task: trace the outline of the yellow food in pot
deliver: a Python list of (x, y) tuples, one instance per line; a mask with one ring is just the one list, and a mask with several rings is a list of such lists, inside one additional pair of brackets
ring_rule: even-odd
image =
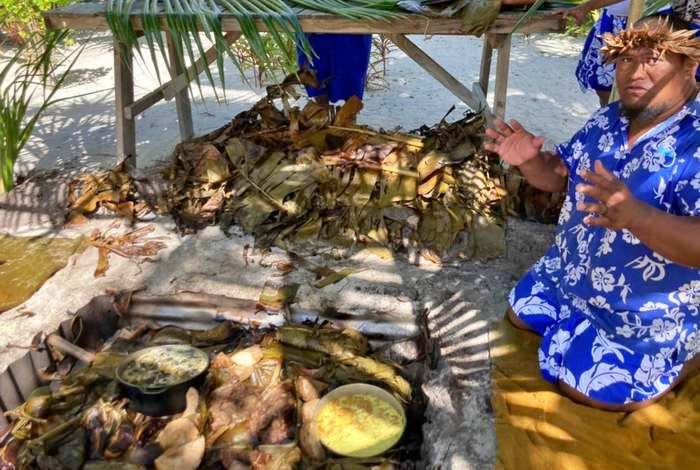
[(325, 404), (319, 411), (316, 418), (317, 429), (322, 443), (333, 452), (350, 457), (370, 457), (378, 455), (389, 449), (399, 441), (405, 427), (405, 417), (389, 403), (377, 397), (366, 394), (353, 394), (334, 399)]

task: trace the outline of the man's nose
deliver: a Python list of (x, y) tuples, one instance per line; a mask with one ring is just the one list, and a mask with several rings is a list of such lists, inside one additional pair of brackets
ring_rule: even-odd
[(643, 79), (647, 76), (645, 64), (641, 61), (635, 61), (630, 72), (629, 76), (631, 80), (638, 79)]

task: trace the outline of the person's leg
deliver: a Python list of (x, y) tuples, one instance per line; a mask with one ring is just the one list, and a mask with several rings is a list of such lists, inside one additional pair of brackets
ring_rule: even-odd
[(562, 394), (574, 401), (581, 404), (605, 411), (620, 412), (632, 412), (648, 406), (656, 402), (684, 381), (700, 373), (700, 355), (697, 355), (687, 362), (674, 382), (662, 393), (654, 398), (642, 401), (623, 404), (611, 404), (598, 401), (587, 396), (559, 380), (558, 386)]
[(509, 307), (506, 312), (506, 317), (512, 325), (519, 329), (535, 332), (535, 331), (517, 316), (511, 307)]

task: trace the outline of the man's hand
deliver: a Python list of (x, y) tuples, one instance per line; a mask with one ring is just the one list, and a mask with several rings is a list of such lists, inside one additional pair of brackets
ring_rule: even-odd
[(520, 123), (515, 120), (510, 120), (510, 127), (503, 121), (499, 119), (494, 119), (494, 128), (486, 128), (485, 134), (495, 142), (484, 144), (484, 149), (497, 153), (503, 160), (512, 165), (516, 166), (520, 166), (540, 156), (541, 150), (544, 143), (544, 137), (535, 136), (524, 129)]
[(577, 210), (590, 213), (584, 219), (584, 223), (589, 225), (608, 228), (612, 230), (631, 229), (646, 217), (651, 207), (645, 203), (635, 198), (626, 185), (605, 168), (599, 160), (594, 163), (595, 172), (586, 171), (581, 175), (589, 184), (579, 184), (575, 190), (599, 202), (587, 203), (582, 202), (577, 204)]
[(558, 9), (551, 12), (552, 15), (561, 15), (564, 19), (568, 18), (572, 18), (577, 25), (579, 26), (583, 24), (588, 14), (591, 10), (584, 4), (575, 7), (562, 9)]

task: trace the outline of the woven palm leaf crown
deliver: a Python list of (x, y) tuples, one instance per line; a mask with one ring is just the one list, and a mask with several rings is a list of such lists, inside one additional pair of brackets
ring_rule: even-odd
[(684, 55), (696, 62), (700, 62), (700, 38), (695, 37), (696, 31), (685, 29), (674, 29), (667, 19), (659, 19), (655, 21), (646, 21), (637, 24), (632, 28), (615, 35), (608, 33), (602, 36), (604, 46), (600, 49), (606, 63), (614, 62), (619, 56), (632, 49), (647, 48), (662, 56), (668, 52)]

